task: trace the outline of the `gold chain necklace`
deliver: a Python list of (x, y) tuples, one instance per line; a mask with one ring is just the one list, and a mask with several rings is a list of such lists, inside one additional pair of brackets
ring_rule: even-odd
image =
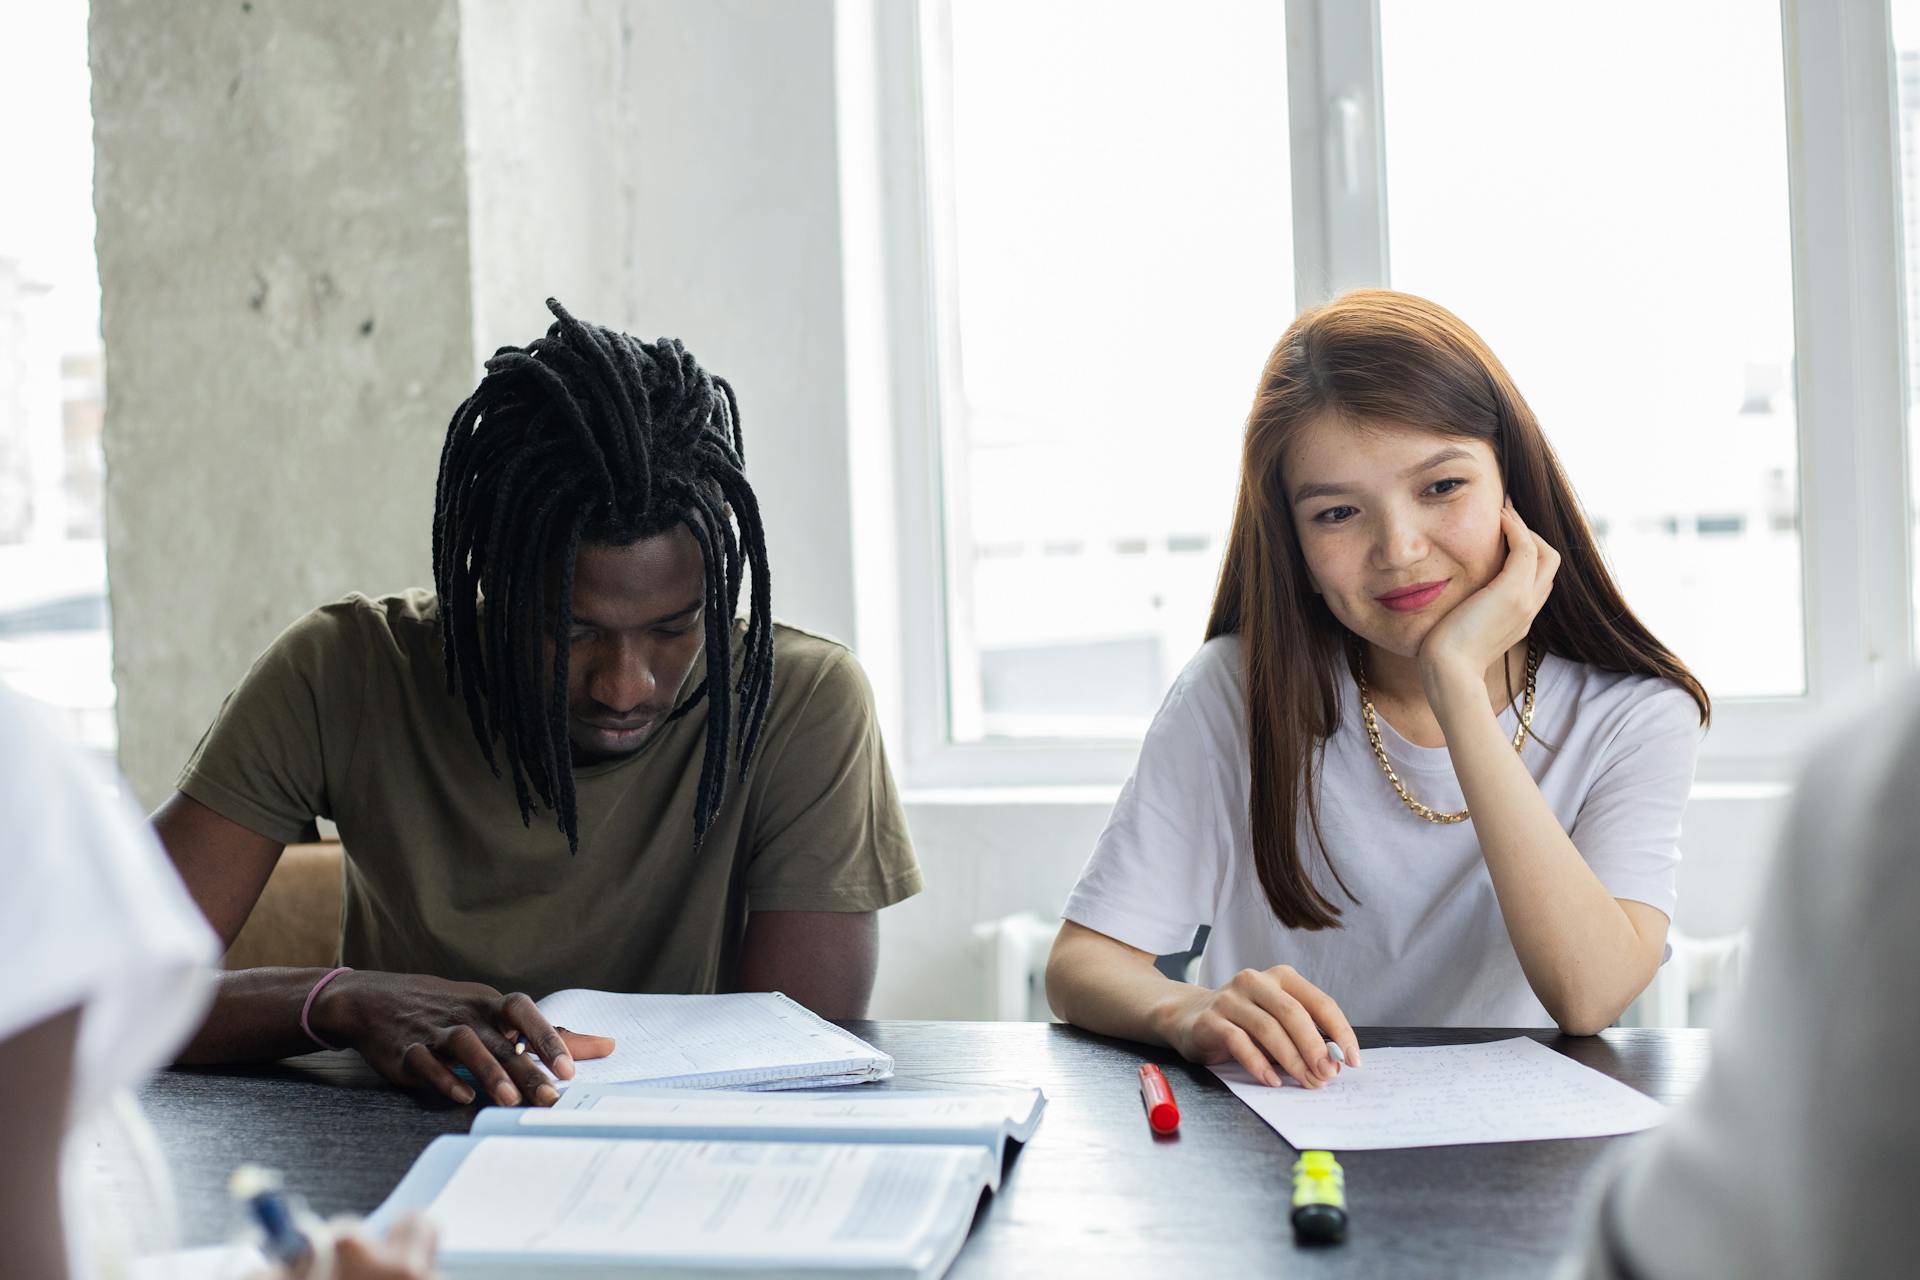
[[(1442, 825), (1458, 823), (1470, 817), (1468, 809), (1451, 812), (1436, 811), (1412, 797), (1391, 764), (1382, 744), (1375, 711), (1366, 682), (1363, 648), (1355, 648), (1355, 673), (1361, 704), (1362, 718), (1370, 746), (1381, 768), (1401, 800), (1415, 815), (1429, 822)], [(1517, 726), (1512, 745), (1517, 754), (1521, 750), (1529, 733), (1535, 705), (1536, 679), (1541, 653), (1536, 643), (1529, 639), (1526, 665), (1524, 693)]]

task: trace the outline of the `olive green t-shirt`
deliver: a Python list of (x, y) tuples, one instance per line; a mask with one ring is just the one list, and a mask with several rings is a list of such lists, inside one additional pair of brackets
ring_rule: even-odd
[[(354, 595), (311, 612), (277, 639), (228, 698), (183, 772), (178, 789), (235, 822), (283, 844), (314, 837), (316, 817), (330, 818), (340, 832), (346, 864), (340, 962), (362, 969), (427, 973), (541, 996), (568, 986), (639, 992), (704, 993), (728, 988), (749, 910), (872, 911), (906, 898), (922, 887), (864, 674), (845, 646), (781, 624), (774, 627), (775, 675), (764, 733), (743, 785), (731, 750), (726, 798), (697, 851), (692, 816), (706, 736), (704, 705), (661, 727), (632, 756), (575, 768), (579, 850), (572, 855), (551, 811), (536, 807), (531, 826), (523, 825), (510, 779), (490, 772), (460, 696), (448, 692), (435, 595), (416, 590), (379, 598)], [(684, 687), (694, 689), (705, 673), (702, 659)]]

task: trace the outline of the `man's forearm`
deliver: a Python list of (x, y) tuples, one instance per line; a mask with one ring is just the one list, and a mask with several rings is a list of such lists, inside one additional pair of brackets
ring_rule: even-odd
[(739, 991), (781, 991), (819, 1015), (831, 1019), (864, 1019), (877, 972), (878, 928), (875, 912), (846, 913), (790, 911), (750, 912), (733, 985)]
[[(205, 1023), (176, 1058), (183, 1065), (231, 1062), (264, 1062), (313, 1051), (320, 1047), (300, 1027), (301, 1010), (309, 990), (329, 971), (321, 968), (262, 967), (221, 973), (217, 978), (215, 999)], [(317, 1033), (325, 1037), (323, 1001), (316, 1001), (314, 1023)]]

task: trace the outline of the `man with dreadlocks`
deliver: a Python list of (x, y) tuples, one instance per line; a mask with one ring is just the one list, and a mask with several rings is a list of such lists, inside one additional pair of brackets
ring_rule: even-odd
[(611, 1043), (550, 1026), (528, 996), (568, 987), (667, 992), (780, 989), (827, 1017), (862, 1017), (875, 971), (877, 911), (922, 887), (862, 672), (843, 646), (772, 621), (766, 545), (733, 390), (671, 339), (651, 344), (575, 319), (550, 299), (556, 323), (528, 348), (502, 348), (451, 421), (443, 450), (433, 525), (434, 590), (349, 598), (313, 611), (279, 638), (227, 700), (153, 823), (202, 910), (230, 945), (287, 843), (311, 837), (320, 816), (338, 825), (347, 861), (339, 969), (251, 969), (223, 975), (212, 1015), (182, 1061), (260, 1060), (327, 1047), (353, 1047), (390, 1080), (472, 1100), (460, 1066), (501, 1104), (554, 1101), (552, 1085), (513, 1045), (517, 1031), (559, 1076)]

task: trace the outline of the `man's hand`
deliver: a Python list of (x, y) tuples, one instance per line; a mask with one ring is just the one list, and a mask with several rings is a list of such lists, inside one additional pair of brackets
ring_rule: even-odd
[[(438, 1236), (430, 1221), (419, 1215), (409, 1215), (394, 1224), (383, 1241), (368, 1236), (355, 1219), (334, 1219), (320, 1233), (325, 1237), (305, 1263), (291, 1270), (292, 1280), (431, 1280)], [(279, 1267), (249, 1280), (287, 1280), (289, 1272)]]
[[(474, 1090), (454, 1074), (453, 1067), (465, 1067), (491, 1100), (501, 1105), (552, 1105), (560, 1095), (534, 1056), (562, 1080), (575, 1075), (574, 1060), (605, 1057), (613, 1051), (614, 1040), (553, 1027), (525, 993), (503, 994), (484, 984), (455, 982), (429, 976), (353, 970), (342, 974), (322, 989), (309, 1017), (318, 1034), (328, 1042), (354, 1048), (389, 1081), (407, 1087), (431, 1087), (462, 1105), (474, 1101)], [(525, 1034), (529, 1053), (517, 1054), (514, 1037)]]

